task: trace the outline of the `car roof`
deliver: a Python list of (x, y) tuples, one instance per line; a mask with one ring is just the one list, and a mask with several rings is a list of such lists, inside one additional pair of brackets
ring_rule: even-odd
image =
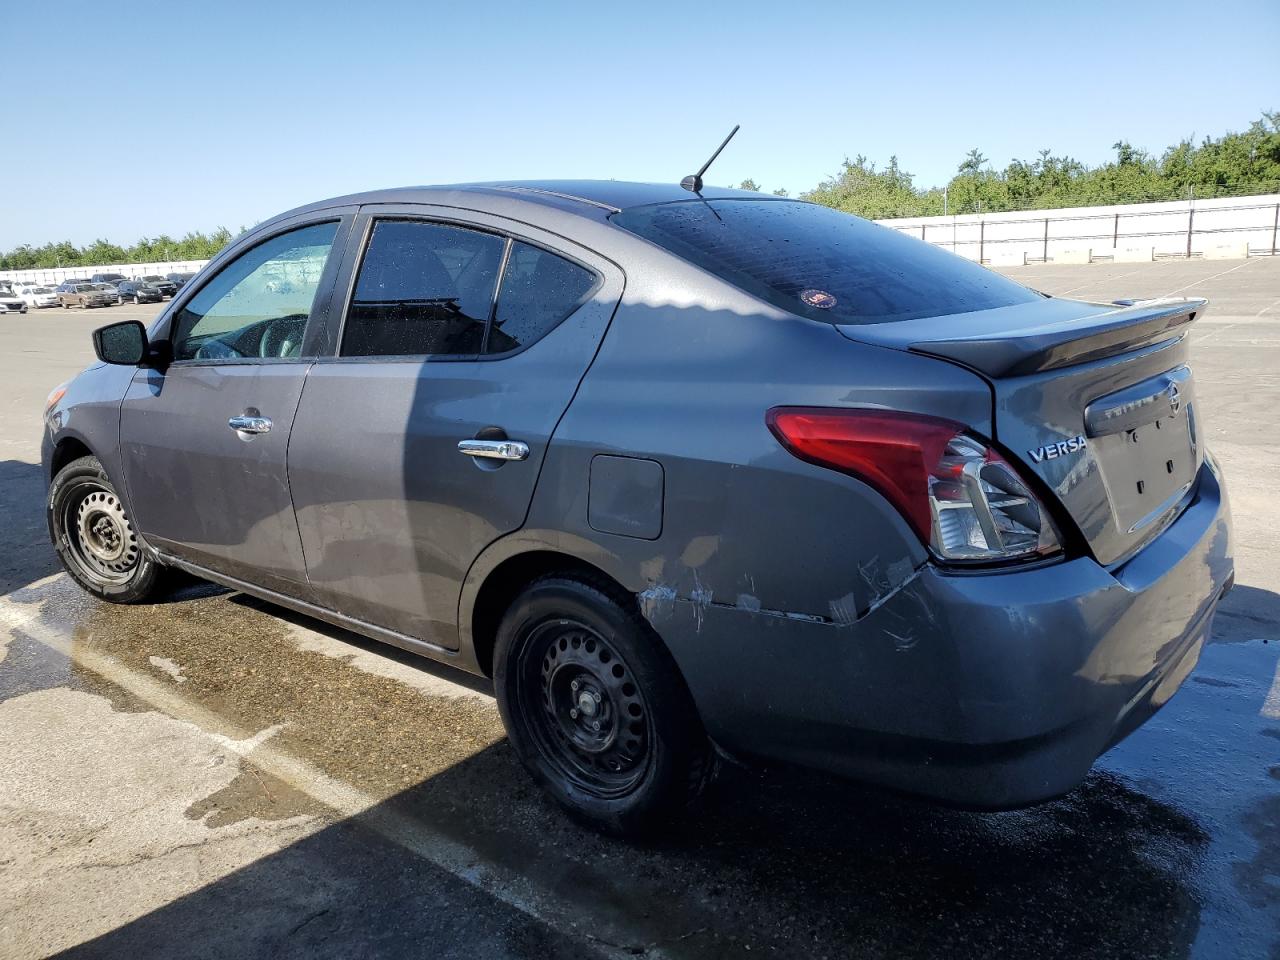
[(513, 180), (429, 186), (417, 186), (383, 189), (337, 197), (296, 208), (271, 219), (276, 220), (338, 206), (419, 203), (447, 206), (465, 206), (479, 196), (510, 201), (513, 207), (529, 204), (554, 208), (594, 219), (601, 219), (631, 207), (692, 200), (699, 196), (705, 199), (740, 199), (781, 200), (785, 198), (734, 189), (706, 187), (696, 196), (676, 183), (648, 183), (608, 180)]

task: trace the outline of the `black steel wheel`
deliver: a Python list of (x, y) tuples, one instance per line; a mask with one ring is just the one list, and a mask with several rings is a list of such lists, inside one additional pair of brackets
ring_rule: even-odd
[(84, 589), (104, 599), (120, 603), (138, 603), (151, 599), (159, 588), (160, 565), (148, 555), (101, 463), (95, 457), (83, 457), (64, 466), (55, 477), (50, 488), (47, 511), (51, 538), (66, 571)]
[(524, 765), (549, 794), (573, 814), (605, 832), (621, 835), (644, 834), (695, 799), (711, 775), (714, 755), (682, 677), (662, 641), (635, 609), (634, 600), (603, 580), (552, 575), (534, 582), (514, 601), (500, 625), (495, 652), (495, 682), (500, 710), (514, 749)]
[(554, 619), (535, 626), (526, 641), (530, 648), (522, 658), (519, 695), (523, 704), (540, 700), (546, 722), (530, 725), (545, 761), (556, 767), (560, 775), (595, 795), (608, 798), (625, 795), (642, 778), (651, 759), (651, 719), (640, 690), (619, 653), (589, 624), (567, 619)]

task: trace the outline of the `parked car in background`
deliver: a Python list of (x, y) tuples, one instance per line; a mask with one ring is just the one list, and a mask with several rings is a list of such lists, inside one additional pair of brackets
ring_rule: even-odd
[(157, 275), (147, 275), (137, 278), (154, 286), (166, 298), (171, 298), (177, 293), (178, 287), (173, 281), (163, 276)]
[(100, 282), (93, 284), (97, 289), (109, 294), (112, 299), (112, 305), (118, 305), (121, 301), (121, 297), (115, 285), (109, 282)]
[(174, 272), (166, 275), (167, 279), (174, 283), (179, 290), (195, 275), (193, 272)]
[(51, 286), (35, 284), (25, 284), (17, 287), (15, 293), (30, 307), (39, 308), (59, 306), (58, 296)]
[(133, 319), (94, 332), (98, 363), (49, 395), (42, 448), (50, 536), (70, 576), (95, 596), (120, 603), (149, 603), (173, 567), (491, 678), (512, 749), (538, 784), (574, 814), (614, 833), (664, 826), (709, 781), (719, 754), (801, 764), (966, 806), (1009, 809), (1073, 790), (1099, 756), (1159, 710), (1194, 668), (1219, 601), (1234, 582), (1230, 512), (1189, 363), (1191, 332), (1206, 302), (1177, 298), (1119, 307), (1045, 296), (935, 246), (824, 206), (745, 192), (612, 182), (551, 182), (384, 191), (315, 204), (268, 221), (225, 249), (149, 329)]
[(104, 282), (113, 284), (116, 282), (126, 279), (124, 275), (116, 273), (96, 273), (91, 276), (90, 281), (96, 283)]
[(114, 290), (102, 290), (99, 285), (87, 282), (62, 284), (59, 289), (59, 301), (64, 309), (73, 306), (79, 306), (83, 308), (110, 306), (117, 302)]
[(27, 303), (19, 296), (15, 293), (6, 291), (0, 292), (0, 313), (26, 313), (28, 309)]
[(164, 298), (160, 290), (150, 283), (142, 280), (125, 280), (118, 284), (116, 289), (124, 301), (131, 301), (136, 304), (155, 302), (159, 302)]

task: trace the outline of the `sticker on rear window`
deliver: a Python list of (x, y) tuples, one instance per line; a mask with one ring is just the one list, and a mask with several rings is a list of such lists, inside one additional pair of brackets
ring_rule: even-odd
[(810, 288), (802, 291), (799, 296), (802, 301), (810, 306), (821, 309), (829, 309), (835, 306), (837, 301), (836, 297), (827, 291)]

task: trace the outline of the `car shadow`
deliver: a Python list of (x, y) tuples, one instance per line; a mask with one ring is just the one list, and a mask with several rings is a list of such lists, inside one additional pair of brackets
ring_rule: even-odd
[[(755, 773), (728, 768), (699, 812), (642, 845), (604, 838), (568, 820), (527, 780), (504, 740), (352, 818), (345, 819), (68, 952), (67, 956), (331, 956), (424, 954), (443, 957), (589, 955), (602, 945), (611, 953), (701, 957), (790, 956), (1065, 956), (1186, 957), (1199, 926), (1199, 901), (1187, 877), (1208, 838), (1193, 820), (1110, 775), (1095, 774), (1068, 798), (1027, 811), (999, 814), (958, 813), (793, 770)], [(512, 904), (527, 904), (549, 924), (532, 921)], [(454, 864), (441, 868), (441, 841)], [(494, 925), (508, 932), (493, 942)], [(569, 942), (554, 930), (576, 932)]]
[(1264, 639), (1270, 642), (1280, 640), (1280, 595), (1272, 591), (1250, 586), (1237, 584), (1222, 600), (1215, 615), (1213, 631), (1213, 642), (1240, 642), (1255, 639)]
[(0, 595), (19, 589), (57, 572), (61, 568), (49, 537), (44, 508), (47, 483), (40, 465), (17, 460), (0, 460), (0, 516), (4, 517), (4, 526), (0, 536)]

